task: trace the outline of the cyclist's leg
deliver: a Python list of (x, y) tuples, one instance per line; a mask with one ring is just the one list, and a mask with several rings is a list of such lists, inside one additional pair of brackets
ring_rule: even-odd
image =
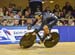
[(52, 29), (53, 26), (56, 25), (57, 21), (57, 19), (53, 17), (49, 17), (51, 18), (47, 18), (44, 22), (46, 23), (42, 24), (42, 29), (44, 30), (45, 34), (48, 34), (50, 29)]
[(46, 21), (46, 25), (43, 26), (44, 34), (43, 40), (48, 36), (50, 35), (52, 27), (55, 25), (56, 25), (57, 21), (58, 20), (52, 17), (50, 18), (48, 18), (44, 21)]

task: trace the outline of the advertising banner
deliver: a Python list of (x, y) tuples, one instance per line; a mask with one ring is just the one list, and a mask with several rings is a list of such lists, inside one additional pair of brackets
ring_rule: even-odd
[[(27, 28), (25, 27), (20, 26), (16, 27), (0, 27), (0, 44), (15, 44), (19, 43), (20, 40), (25, 33), (29, 32), (33, 32), (34, 30), (34, 28), (30, 29), (32, 30), (27, 30)], [(56, 26), (58, 27), (54, 27), (51, 31), (52, 32), (58, 32), (60, 36), (60, 41), (63, 42), (74, 42), (75, 40), (75, 27), (63, 26)], [(39, 33), (42, 37), (43, 35), (43, 31), (40, 31)], [(39, 37), (37, 35), (36, 41), (40, 41)]]

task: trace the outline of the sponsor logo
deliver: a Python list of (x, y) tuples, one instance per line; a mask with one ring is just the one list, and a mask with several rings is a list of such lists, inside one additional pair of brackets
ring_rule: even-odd
[[(24, 29), (15, 29), (11, 30), (4, 28), (3, 27), (0, 31), (0, 39), (1, 41), (0, 42), (5, 41), (9, 41), (13, 43), (14, 43), (19, 40), (21, 39), (18, 37), (22, 37), (25, 33), (29, 32), (33, 32), (34, 30), (35, 29), (30, 30)], [(52, 29), (51, 32), (55, 32), (59, 33), (58, 29)], [(43, 38), (43, 35), (44, 31), (40, 31), (39, 33)], [(35, 39), (38, 40), (40, 38)], [(4, 38), (6, 39), (1, 39)], [(16, 39), (16, 37), (17, 37), (17, 38)]]
[(12, 41), (10, 42), (15, 42), (16, 41), (15, 37), (12, 32), (8, 31), (8, 29), (4, 28), (2, 28), (2, 32), (3, 36), (4, 37), (8, 40)]

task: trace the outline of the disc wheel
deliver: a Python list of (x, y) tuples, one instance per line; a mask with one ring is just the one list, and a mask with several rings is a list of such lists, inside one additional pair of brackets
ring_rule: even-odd
[(28, 48), (32, 46), (33, 46), (34, 42), (36, 39), (36, 35), (32, 35), (32, 32), (28, 33), (27, 33), (21, 38), (19, 43), (21, 48)]
[(45, 40), (45, 41), (44, 43), (45, 47), (49, 48), (53, 47), (58, 43), (60, 38), (58, 33), (54, 32), (52, 32), (51, 35), (52, 37), (49, 39)]

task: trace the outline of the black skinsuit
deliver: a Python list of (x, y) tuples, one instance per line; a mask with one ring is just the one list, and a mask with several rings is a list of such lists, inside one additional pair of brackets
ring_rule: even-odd
[[(43, 15), (42, 22), (42, 23), (39, 29), (38, 28), (39, 31), (42, 30), (44, 25), (47, 25), (49, 28), (50, 30), (55, 24), (56, 26), (56, 24), (58, 20), (57, 15), (56, 17), (53, 13), (49, 13), (49, 15), (45, 18), (43, 17), (47, 15)], [(38, 20), (37, 20), (31, 25), (34, 26), (35, 25)]]

